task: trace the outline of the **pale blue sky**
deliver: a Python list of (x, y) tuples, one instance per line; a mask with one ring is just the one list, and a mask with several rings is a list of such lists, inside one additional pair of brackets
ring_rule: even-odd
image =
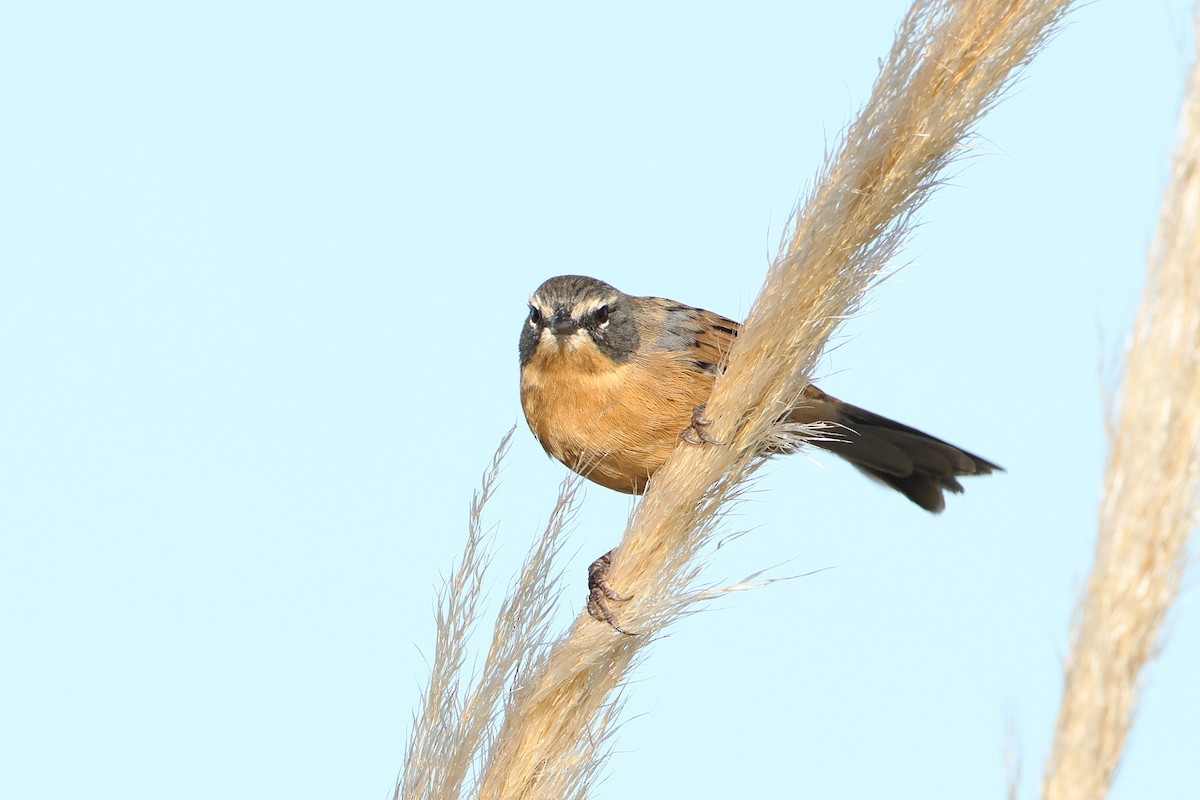
[[(0, 796), (12, 798), (383, 798), (391, 790), (433, 642), (433, 590), (462, 547), (469, 497), (501, 436), (520, 416), (515, 345), (528, 295), (546, 276), (575, 271), (740, 317), (748, 309), (790, 208), (836, 134), (862, 102), (906, 2), (637, 4), (26, 3), (0, 11), (0, 443)], [(982, 128), (978, 151), (926, 208), (901, 272), (846, 329), (821, 385), (836, 395), (935, 433), (1007, 466), (1007, 475), (973, 481), (934, 518), (824, 456), (777, 461), (736, 521), (755, 532), (720, 552), (708, 577), (718, 582), (788, 561), (782, 572), (830, 571), (728, 599), (679, 625), (642, 665), (601, 797), (1002, 797), (1007, 736), (1024, 758), (1024, 795), (1032, 798), (1050, 738), (1072, 608), (1090, 561), (1104, 450), (1103, 395), (1136, 305), (1191, 52), (1190, 10), (1184, 0), (1108, 0), (1083, 7)], [(1165, 656), (1153, 670), (1114, 799), (1194, 795), (1200, 695), (1200, 603), (1191, 578), (1172, 618)], [(549, 513), (563, 468), (547, 459), (521, 423), (490, 518), (500, 529), (494, 575), (502, 585)], [(570, 542), (568, 611), (580, 608), (586, 563), (618, 540), (630, 499), (591, 487)]]

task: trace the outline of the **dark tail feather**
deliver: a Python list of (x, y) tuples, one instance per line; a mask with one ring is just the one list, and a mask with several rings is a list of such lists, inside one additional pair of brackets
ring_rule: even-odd
[(839, 425), (822, 433), (829, 438), (810, 441), (814, 445), (844, 458), (865, 474), (897, 490), (924, 509), (936, 513), (945, 508), (944, 490), (960, 494), (963, 490), (957, 476), (986, 475), (1003, 469), (995, 464), (921, 431), (840, 401), (810, 386), (805, 394), (806, 401), (793, 412), (792, 418), (799, 422), (822, 420)]

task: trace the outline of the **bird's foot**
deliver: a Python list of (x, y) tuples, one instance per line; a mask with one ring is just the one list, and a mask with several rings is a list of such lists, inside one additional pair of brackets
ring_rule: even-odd
[(587, 602), (587, 611), (596, 621), (604, 622), (620, 633), (632, 636), (638, 634), (626, 630), (622, 627), (608, 605), (609, 601), (627, 603), (632, 597), (619, 594), (610, 587), (607, 580), (607, 575), (611, 568), (613, 551), (610, 550), (592, 563), (588, 569), (588, 580), (589, 594)]
[(712, 424), (712, 420), (704, 416), (706, 404), (700, 404), (692, 411), (691, 424), (680, 433), (680, 438), (691, 445), (698, 445), (705, 443), (716, 445), (723, 445), (724, 443), (713, 438), (705, 429)]

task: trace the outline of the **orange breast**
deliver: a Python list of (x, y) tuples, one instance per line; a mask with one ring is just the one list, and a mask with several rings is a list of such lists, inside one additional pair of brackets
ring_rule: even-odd
[(521, 373), (521, 401), (530, 428), (546, 450), (571, 469), (604, 486), (627, 493), (643, 493), (648, 480), (667, 459), (680, 440), (678, 435), (690, 425), (694, 408), (708, 399), (714, 377), (690, 365), (677, 354), (662, 353), (617, 364), (589, 343), (575, 348), (540, 345)]

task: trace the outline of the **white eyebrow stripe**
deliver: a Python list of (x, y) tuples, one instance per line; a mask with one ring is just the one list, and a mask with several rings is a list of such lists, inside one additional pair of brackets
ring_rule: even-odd
[(618, 298), (617, 294), (603, 299), (590, 298), (575, 305), (572, 310), (574, 315), (577, 319), (595, 311), (604, 306), (613, 304)]

